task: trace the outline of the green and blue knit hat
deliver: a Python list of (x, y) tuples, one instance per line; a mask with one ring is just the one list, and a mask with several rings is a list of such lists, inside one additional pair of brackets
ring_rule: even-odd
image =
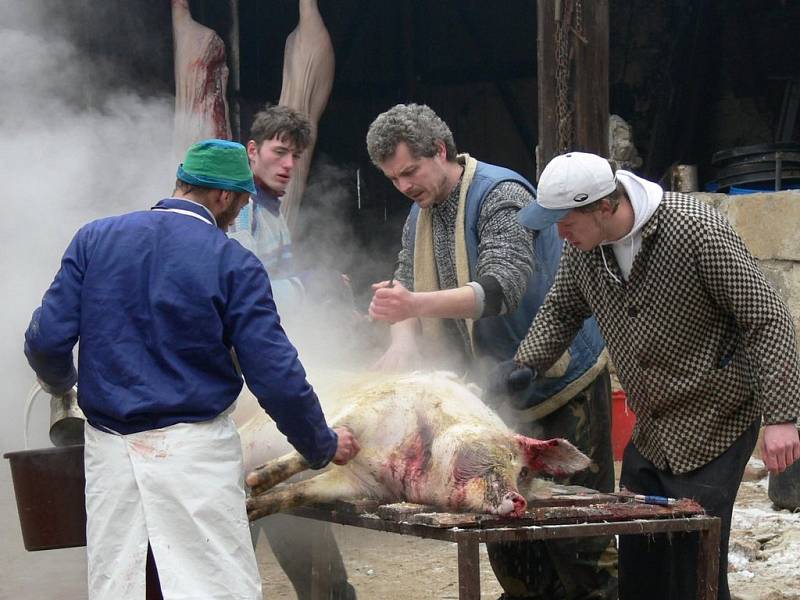
[(255, 194), (256, 190), (253, 179), (246, 150), (244, 146), (238, 143), (219, 139), (207, 139), (194, 144), (188, 149), (183, 162), (178, 168), (176, 174), (177, 178), (189, 184), (218, 189)]

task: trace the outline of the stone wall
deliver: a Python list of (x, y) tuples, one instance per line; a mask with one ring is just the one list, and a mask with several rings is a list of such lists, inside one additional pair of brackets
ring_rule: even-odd
[(800, 343), (800, 191), (784, 191), (775, 193), (764, 193), (730, 196), (722, 194), (694, 193), (696, 197), (715, 206), (731, 223), (744, 240), (749, 249), (758, 260), (767, 278), (775, 287), (787, 303), (793, 317), (798, 340)]

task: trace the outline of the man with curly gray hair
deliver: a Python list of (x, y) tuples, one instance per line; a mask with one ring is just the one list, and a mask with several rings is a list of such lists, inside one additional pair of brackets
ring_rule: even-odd
[[(391, 342), (376, 367), (391, 370), (419, 367), (452, 369), (488, 386), (485, 401), (496, 408), (523, 435), (567, 438), (593, 459), (597, 467), (565, 482), (613, 492), (614, 478), (610, 436), (610, 385), (604, 343), (593, 319), (588, 319), (569, 350), (532, 382), (530, 377), (514, 390), (491, 384), (506, 379), (498, 374), (514, 368), (513, 357), (551, 285), (558, 266), (562, 245), (554, 228), (530, 236), (517, 221), (518, 212), (535, 201), (535, 188), (517, 172), (457, 154), (453, 136), (447, 124), (427, 105), (398, 104), (377, 117), (366, 134), (370, 159), (413, 204), (402, 233), (402, 247), (392, 280), (373, 284), (374, 294), (370, 307), (371, 318), (390, 322)], [(505, 592), (503, 598), (616, 598), (616, 551), (612, 538), (607, 536), (591, 539), (487, 545), (492, 566)]]
[(373, 163), (378, 167), (395, 153), (399, 141), (403, 141), (414, 155), (422, 157), (434, 157), (438, 151), (437, 142), (441, 142), (445, 145), (446, 157), (449, 161), (455, 161), (457, 153), (452, 133), (446, 123), (428, 106), (412, 104), (407, 106), (399, 105), (377, 117), (367, 133), (367, 149)]

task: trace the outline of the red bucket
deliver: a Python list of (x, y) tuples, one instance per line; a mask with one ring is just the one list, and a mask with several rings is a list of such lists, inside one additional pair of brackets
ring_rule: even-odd
[(636, 419), (635, 414), (626, 406), (626, 396), (625, 392), (620, 390), (612, 392), (612, 443), (613, 455), (615, 460), (621, 460), (626, 446), (630, 439)]

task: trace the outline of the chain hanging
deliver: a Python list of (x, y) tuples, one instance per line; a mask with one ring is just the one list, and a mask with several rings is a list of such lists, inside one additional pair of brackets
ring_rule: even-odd
[[(556, 24), (555, 37), (556, 113), (557, 124), (556, 133), (556, 152), (560, 154), (568, 151), (573, 147), (575, 138), (574, 114), (572, 80), (572, 67), (574, 59), (574, 52), (573, 35), (584, 44), (588, 43), (583, 31), (582, 6), (583, 0), (562, 0), (556, 3)], [(561, 9), (559, 14), (559, 5)]]

